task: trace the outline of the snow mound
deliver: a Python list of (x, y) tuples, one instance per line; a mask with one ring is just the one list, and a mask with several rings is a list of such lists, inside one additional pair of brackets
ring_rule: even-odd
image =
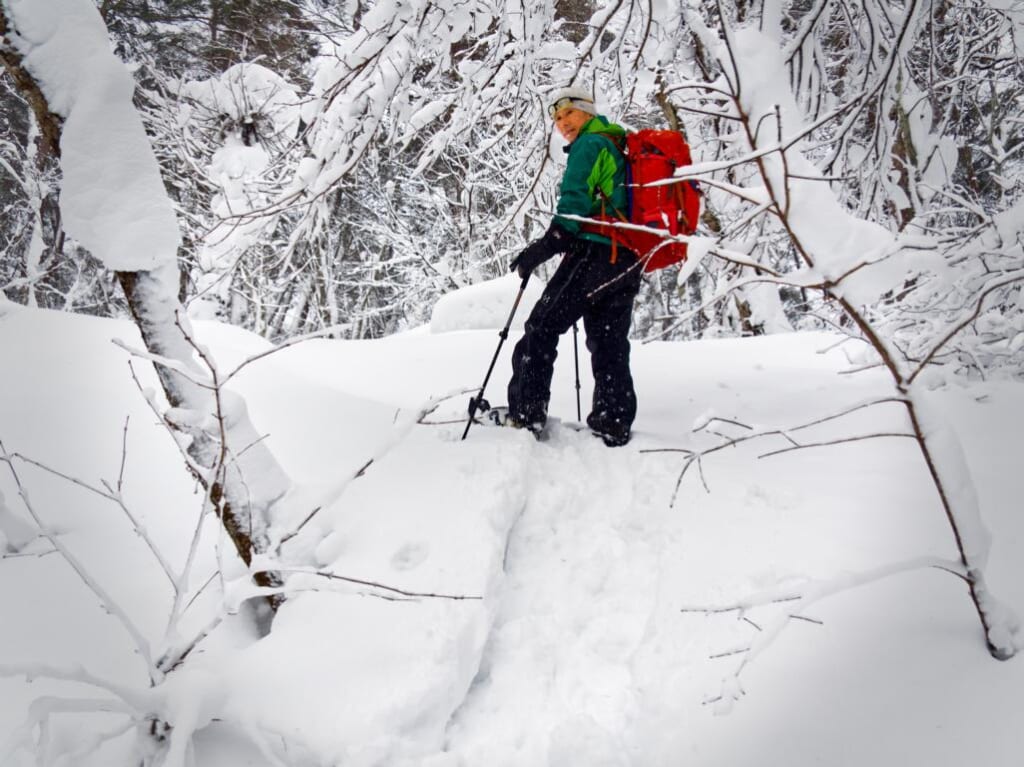
[[(845, 744), (848, 764), (1012, 767), (1020, 763), (1024, 665), (994, 662), (983, 648), (976, 615), (959, 578), (929, 566), (801, 607), (796, 621), (793, 602), (755, 604), (744, 614), (703, 612), (771, 595), (853, 582), (854, 575), (950, 556), (953, 543), (926, 467), (911, 439), (837, 441), (851, 435), (896, 432), (907, 417), (898, 402), (852, 412), (798, 434), (831, 447), (757, 457), (793, 444), (779, 436), (707, 454), (676, 489), (685, 449), (706, 450), (735, 435), (813, 420), (892, 393), (884, 371), (838, 376), (849, 364), (836, 335), (793, 333), (746, 339), (636, 344), (631, 357), (641, 402), (634, 443), (615, 451), (565, 423), (576, 408), (570, 336), (564, 339), (551, 392), (553, 427), (545, 443), (514, 430), (476, 426), (463, 442), (464, 395), (443, 397), (477, 378), (494, 349), (493, 330), (474, 333), (408, 333), (378, 341), (311, 340), (260, 358), (230, 380), (306, 501), (288, 502), (299, 517), (322, 508), (285, 549), (291, 593), (267, 637), (258, 640), (249, 615), (229, 616), (164, 684), (152, 688), (134, 643), (59, 555), (46, 555), (7, 465), (0, 472), (0, 743), (6, 744), (31, 713), (48, 711), (52, 764), (99, 767), (139, 764), (135, 728), (94, 748), (97, 737), (131, 722), (122, 712), (102, 713), (78, 684), (40, 676), (39, 667), (83, 669), (126, 690), (174, 724), (180, 758), (194, 727), (194, 767), (525, 767), (677, 765), (698, 753), (700, 766), (833, 764), (837, 743)], [(0, 394), (1, 446), (95, 484), (109, 480), (178, 573), (188, 557), (203, 502), (175, 444), (138, 393), (115, 335), (133, 347), (141, 343), (131, 323), (7, 305), (0, 309), (5, 378)], [(16, 459), (25, 490), (39, 515), (154, 646), (163, 640), (173, 597), (168, 578), (120, 508), (101, 496)], [(1002, 382), (933, 393), (959, 439), (992, 540), (987, 582), (1008, 607), (1024, 614), (1020, 459), (1024, 419), (1021, 383)], [(222, 593), (213, 573), (223, 532), (211, 517), (199, 540), (189, 593), (202, 591), (180, 625), (183, 637), (201, 629), (219, 609)], [(265, 340), (231, 326), (199, 322), (196, 336), (224, 374), (270, 347)], [(38, 765), (30, 746), (8, 753), (2, 745), (0, 765)], [(226, 561), (230, 598), (249, 583)], [(134, 368), (145, 390), (158, 387), (151, 365)], [(508, 348), (494, 369), (494, 388), (508, 378)], [(448, 309), (474, 316), (460, 295)], [(421, 417), (426, 397), (441, 404)], [(82, 702), (87, 714), (57, 707)], [(583, 365), (584, 399), (593, 385)], [(509, 308), (519, 285), (506, 287)]]
[[(505, 432), (487, 435), (469, 446), (457, 440), (439, 440), (436, 432), (420, 430), (376, 464), (327, 511), (330, 531), (315, 552), (323, 571), (357, 579), (367, 585), (341, 583), (304, 575), (295, 576), (290, 585), (300, 592), (280, 609), (270, 635), (234, 657), (227, 673), (230, 700), (223, 717), (259, 731), (275, 731), (287, 736), (290, 748), (308, 753), (315, 764), (385, 765), (407, 758), (413, 763), (443, 748), (446, 725), (464, 698), (478, 670), (500, 597), (506, 540), (524, 502), (524, 474), (533, 440), (525, 435)], [(395, 482), (396, 477), (423, 477), (414, 482)]]
[[(444, 296), (435, 304), (430, 323), (430, 332), (441, 333), (460, 330), (498, 329), (503, 328), (521, 285), (521, 279), (511, 274), (496, 279), (462, 288)], [(538, 280), (531, 280), (527, 285), (521, 302), (516, 312), (512, 325), (512, 329), (522, 329), (525, 321), (544, 289)]]

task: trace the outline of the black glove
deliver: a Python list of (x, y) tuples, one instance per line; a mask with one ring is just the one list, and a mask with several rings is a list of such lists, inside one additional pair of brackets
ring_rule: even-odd
[(545, 234), (539, 239), (530, 244), (514, 258), (510, 264), (510, 271), (516, 271), (523, 279), (537, 267), (556, 254), (566, 251), (569, 245), (574, 238), (570, 232), (556, 223), (552, 223)]

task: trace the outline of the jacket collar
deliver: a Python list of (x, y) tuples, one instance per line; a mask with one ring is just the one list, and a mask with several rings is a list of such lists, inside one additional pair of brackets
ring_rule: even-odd
[(618, 135), (625, 136), (625, 130), (620, 126), (610, 122), (602, 115), (595, 115), (588, 120), (582, 127), (576, 139), (571, 143), (563, 147), (562, 151), (568, 155), (573, 145), (584, 135), (596, 133)]

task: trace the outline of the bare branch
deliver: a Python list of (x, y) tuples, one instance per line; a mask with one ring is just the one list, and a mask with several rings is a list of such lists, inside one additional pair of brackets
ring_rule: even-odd
[[(403, 589), (378, 582), (361, 579), (330, 572), (317, 570), (313, 568), (280, 567), (274, 569), (288, 573), (306, 575), (368, 587), (404, 597), (419, 599), (434, 599), (458, 601), (483, 601), (483, 596), (447, 594), (428, 592), (420, 592)], [(286, 594), (289, 590), (289, 586), (284, 586), (281, 591)]]
[(283, 350), (304, 342), (333, 336), (346, 327), (347, 324), (336, 325), (314, 332), (291, 338), (263, 352), (251, 356), (239, 364), (223, 378), (222, 384), (226, 384), (246, 367), (251, 364)]
[(127, 439), (130, 416), (126, 416), (122, 436), (122, 447), (120, 468), (119, 468), (117, 484), (117, 492), (119, 496), (123, 488), (124, 474), (127, 457)]
[(134, 643), (137, 651), (145, 662), (151, 679), (156, 684), (163, 676), (154, 664), (149, 643), (135, 624), (123, 609), (92, 576), (87, 568), (73, 555), (60, 538), (44, 524), (31, 503), (29, 496), (14, 465), (14, 456), (8, 452), (0, 439), (0, 460), (7, 464), (25, 508), (38, 526), (41, 533), (61, 555), (98, 599), (105, 610), (119, 621)]
[(148, 547), (172, 585), (176, 587), (176, 580), (173, 574), (170, 564), (163, 555), (159, 548), (148, 534), (146, 528), (127, 506), (120, 491), (114, 492), (106, 481), (102, 481), (105, 489), (98, 488), (84, 481), (66, 474), (19, 453), (9, 454), (8, 458), (12, 460), (16, 459), (91, 492), (117, 505), (128, 519), (133, 529)]
[(832, 446), (853, 442), (866, 440), (892, 437), (911, 438), (915, 438), (915, 435), (911, 433), (893, 432), (880, 432), (876, 433), (838, 438), (820, 442), (798, 444), (788, 447), (760, 454), (757, 458), (765, 458), (799, 450), (821, 447)]
[(730, 604), (704, 607), (690, 606), (682, 608), (682, 612), (702, 612), (709, 615), (739, 611), (741, 616), (751, 609), (795, 602), (800, 609), (780, 611), (764, 628), (748, 620), (758, 633), (753, 642), (744, 649), (730, 650), (711, 656), (715, 658), (742, 655), (742, 659), (732, 674), (723, 680), (721, 694), (707, 702), (717, 702), (736, 697), (729, 690), (741, 689), (740, 678), (744, 670), (772, 645), (790, 622), (796, 620), (822, 625), (821, 621), (804, 614), (808, 608), (828, 597), (867, 585), (893, 576), (925, 569), (935, 568), (954, 574), (963, 579), (969, 578), (966, 572), (958, 563), (931, 557), (919, 558), (885, 565), (858, 573), (840, 575), (830, 579), (807, 582), (798, 587), (784, 586), (751, 594)]
[(963, 317), (956, 321), (945, 335), (935, 343), (923, 359), (907, 378), (907, 383), (911, 384), (953, 338), (978, 318), (988, 297), (996, 291), (1017, 283), (1024, 282), (1024, 273), (1014, 273), (995, 281), (984, 288), (977, 294), (974, 307)]

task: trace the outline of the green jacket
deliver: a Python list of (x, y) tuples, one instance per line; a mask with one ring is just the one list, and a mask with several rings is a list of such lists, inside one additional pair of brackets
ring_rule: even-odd
[[(601, 191), (610, 202), (604, 204), (607, 215), (615, 215), (613, 207), (626, 214), (627, 207), (625, 159), (609, 135), (625, 140), (626, 132), (621, 126), (610, 122), (599, 114), (585, 123), (575, 141), (567, 148), (568, 162), (561, 182), (557, 213), (590, 217), (600, 216), (602, 209)], [(606, 243), (610, 242), (609, 238), (588, 232), (580, 234), (580, 222), (556, 215), (553, 220), (569, 231), (584, 238)]]

